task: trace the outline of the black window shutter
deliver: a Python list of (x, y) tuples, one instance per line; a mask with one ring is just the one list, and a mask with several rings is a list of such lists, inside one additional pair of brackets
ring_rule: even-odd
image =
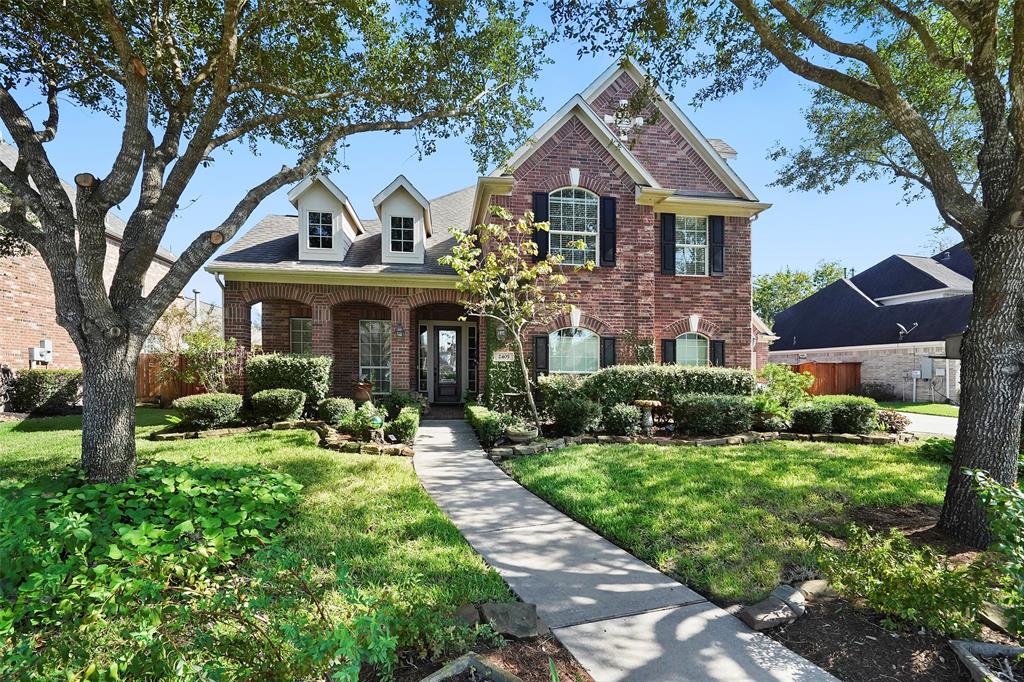
[(723, 216), (710, 216), (709, 221), (710, 225), (711, 259), (711, 274), (716, 275), (722, 275), (725, 271), (725, 221)]
[[(547, 193), (541, 192), (533, 192), (533, 210), (535, 222), (547, 222), (549, 219), (549, 197)], [(546, 259), (548, 255), (549, 233), (543, 230), (535, 230), (533, 238), (538, 248), (538, 253), (535, 260), (542, 260)]]
[(616, 210), (617, 202), (615, 197), (600, 197), (600, 216), (599, 239), (600, 253), (599, 266), (616, 266)]
[(721, 367), (725, 366), (725, 340), (711, 340), (711, 365)]
[(600, 365), (602, 369), (616, 364), (616, 341), (615, 337), (601, 337), (601, 350)]
[(675, 364), (676, 360), (676, 348), (675, 339), (662, 339), (662, 364)]
[(676, 225), (675, 214), (669, 213), (661, 213), (661, 274), (675, 275), (675, 231)]
[(533, 359), (534, 373), (535, 378), (539, 376), (547, 374), (549, 370), (549, 340), (547, 335), (538, 335), (534, 337), (534, 355)]

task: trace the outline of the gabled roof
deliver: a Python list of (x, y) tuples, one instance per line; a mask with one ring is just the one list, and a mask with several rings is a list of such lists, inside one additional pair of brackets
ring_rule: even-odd
[(651, 82), (656, 98), (656, 105), (662, 114), (694, 149), (702, 159), (737, 196), (752, 201), (757, 201), (757, 197), (728, 164), (723, 156), (692, 122), (675, 103), (649, 75), (646, 70), (630, 58), (626, 57), (618, 63), (614, 63), (581, 93), (584, 100), (591, 102), (624, 72), (639, 85)]
[(430, 212), (430, 204), (426, 198), (419, 192), (405, 176), (400, 174), (383, 190), (374, 197), (372, 202), (379, 219), (383, 220), (380, 210), (381, 204), (392, 194), (399, 189), (403, 189), (411, 195), (416, 202), (420, 204), (424, 211), (424, 223), (426, 235), (428, 237), (432, 234), (432, 230)]
[(955, 293), (967, 293), (971, 291), (972, 281), (948, 268), (932, 258), (917, 256), (893, 255), (852, 278), (853, 283), (872, 299), (877, 300), (895, 296), (948, 289)]
[(318, 183), (322, 186), (339, 201), (348, 214), (357, 234), (363, 234), (364, 228), (346, 194), (329, 178), (320, 174), (313, 174), (308, 176), (288, 191), (287, 196), (292, 205), (297, 207), (299, 197), (307, 191), (314, 183)]
[(973, 281), (974, 277), (974, 261), (965, 244), (961, 243), (951, 247), (931, 257), (936, 261), (957, 273)]
[(627, 172), (635, 183), (660, 189), (660, 185), (616, 135), (597, 115), (582, 96), (577, 93), (567, 102), (534, 133), (528, 141), (513, 153), (509, 159), (490, 174), (491, 177), (499, 177), (507, 174), (519, 166), (534, 153), (569, 120), (574, 116), (578, 118), (598, 140), (604, 144)]

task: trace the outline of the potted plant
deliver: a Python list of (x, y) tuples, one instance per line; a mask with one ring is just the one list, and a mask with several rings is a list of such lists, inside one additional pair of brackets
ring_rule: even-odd
[(353, 400), (357, 403), (362, 403), (372, 401), (372, 395), (373, 383), (369, 376), (365, 376), (354, 384)]
[(528, 443), (539, 436), (539, 431), (536, 425), (527, 423), (524, 419), (517, 417), (506, 427), (505, 436), (514, 443)]

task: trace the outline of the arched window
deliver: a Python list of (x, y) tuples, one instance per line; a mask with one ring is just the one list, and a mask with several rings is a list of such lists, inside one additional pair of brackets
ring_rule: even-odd
[[(581, 265), (589, 261), (597, 263), (598, 217), (598, 196), (582, 188), (562, 188), (549, 194), (549, 253), (561, 255), (564, 263), (576, 265)], [(571, 244), (580, 241), (584, 242), (585, 248), (574, 248)]]
[(557, 330), (549, 335), (549, 372), (557, 374), (587, 374), (595, 372), (600, 368), (600, 337), (592, 331), (582, 328), (576, 327)]
[(697, 333), (684, 333), (676, 338), (676, 363), (682, 365), (688, 365), (707, 366), (709, 363), (709, 341), (707, 337)]

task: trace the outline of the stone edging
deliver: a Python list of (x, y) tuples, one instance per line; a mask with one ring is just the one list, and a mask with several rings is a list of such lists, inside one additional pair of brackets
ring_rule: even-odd
[(543, 453), (581, 444), (597, 444), (601, 445), (622, 444), (641, 444), (665, 446), (681, 446), (714, 447), (747, 444), (780, 440), (828, 442), (873, 445), (888, 445), (913, 442), (916, 438), (910, 433), (897, 434), (877, 433), (863, 435), (853, 434), (800, 434), (785, 432), (756, 432), (753, 431), (726, 437), (710, 438), (676, 438), (665, 436), (641, 437), (599, 435), (593, 436), (568, 437), (535, 441), (531, 443), (487, 449), (488, 458), (496, 462), (516, 457)]
[(341, 452), (410, 457), (414, 455), (414, 451), (410, 446), (403, 444), (384, 444), (351, 440), (348, 436), (341, 434), (327, 423), (317, 420), (289, 420), (267, 424), (196, 431), (173, 431), (166, 429), (151, 434), (148, 438), (155, 441), (168, 441), (222, 437), (268, 430), (287, 430), (300, 429), (315, 431), (319, 438), (319, 447)]

